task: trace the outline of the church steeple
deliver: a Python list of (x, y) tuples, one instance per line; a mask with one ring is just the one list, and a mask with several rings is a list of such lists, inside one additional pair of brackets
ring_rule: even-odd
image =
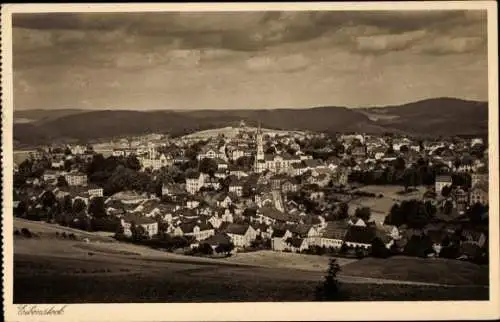
[(256, 148), (255, 167), (255, 171), (257, 172), (261, 172), (260, 165), (264, 160), (263, 141), (263, 139), (260, 121), (258, 123), (258, 127), (256, 137)]

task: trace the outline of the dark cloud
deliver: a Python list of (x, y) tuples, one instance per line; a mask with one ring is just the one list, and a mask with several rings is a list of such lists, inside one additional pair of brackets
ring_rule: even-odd
[(14, 14), (13, 19), (13, 26), (41, 30), (69, 30), (109, 32), (115, 30), (121, 30), (126, 35), (136, 35), (169, 39), (178, 39), (178, 45), (182, 48), (225, 48), (238, 51), (254, 51), (278, 44), (311, 40), (322, 36), (326, 33), (340, 29), (346, 26), (371, 26), (379, 28), (381, 33), (395, 34), (424, 29), (444, 33), (453, 33), (453, 29), (458, 25), (480, 23), (484, 23), (486, 17), (485, 12), (455, 11), (318, 11), (292, 12), (260, 12), (184, 13), (177, 12), (149, 13), (138, 12), (130, 13), (55, 13), (33, 14)]

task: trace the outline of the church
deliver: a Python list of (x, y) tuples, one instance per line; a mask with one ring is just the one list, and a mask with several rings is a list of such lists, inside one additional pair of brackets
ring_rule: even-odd
[(254, 171), (257, 173), (261, 173), (267, 170), (273, 173), (289, 173), (293, 170), (291, 165), (296, 164), (302, 162), (299, 156), (293, 156), (289, 153), (275, 154), (265, 154), (263, 148), (263, 134), (259, 123), (259, 126), (256, 135), (256, 154), (254, 166)]

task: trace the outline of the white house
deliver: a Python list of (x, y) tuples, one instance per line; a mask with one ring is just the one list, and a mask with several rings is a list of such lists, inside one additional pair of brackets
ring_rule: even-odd
[(256, 230), (250, 225), (230, 224), (225, 230), (226, 234), (230, 237), (235, 247), (249, 247), (256, 238), (257, 234)]

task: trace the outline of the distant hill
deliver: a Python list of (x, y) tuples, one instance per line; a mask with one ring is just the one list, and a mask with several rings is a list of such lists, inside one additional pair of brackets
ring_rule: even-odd
[(488, 130), (488, 102), (469, 101), (452, 98), (438, 98), (419, 101), (398, 106), (393, 106), (374, 108), (367, 108), (359, 110), (381, 126), (390, 129), (397, 129), (414, 133), (434, 135), (456, 135), (487, 134)]
[[(179, 112), (175, 111), (150, 111), (146, 112), (117, 110), (105, 110), (87, 111), (73, 110), (51, 111), (38, 110), (30, 111), (16, 111), (13, 118), (24, 120), (14, 124), (14, 139), (18, 145), (32, 145), (62, 140), (73, 140), (84, 141), (128, 135), (139, 135), (154, 132), (175, 135), (183, 135), (198, 131), (229, 126), (238, 126), (243, 119), (248, 126), (255, 126), (260, 122), (263, 127), (280, 130), (307, 130), (321, 132), (361, 132), (379, 134), (384, 132), (403, 133), (422, 135), (486, 134), (488, 129), (488, 103), (445, 98), (427, 100), (396, 106), (360, 108), (354, 109), (331, 106), (300, 109), (248, 110), (203, 110)], [(34, 120), (26, 124), (26, 119)]]

